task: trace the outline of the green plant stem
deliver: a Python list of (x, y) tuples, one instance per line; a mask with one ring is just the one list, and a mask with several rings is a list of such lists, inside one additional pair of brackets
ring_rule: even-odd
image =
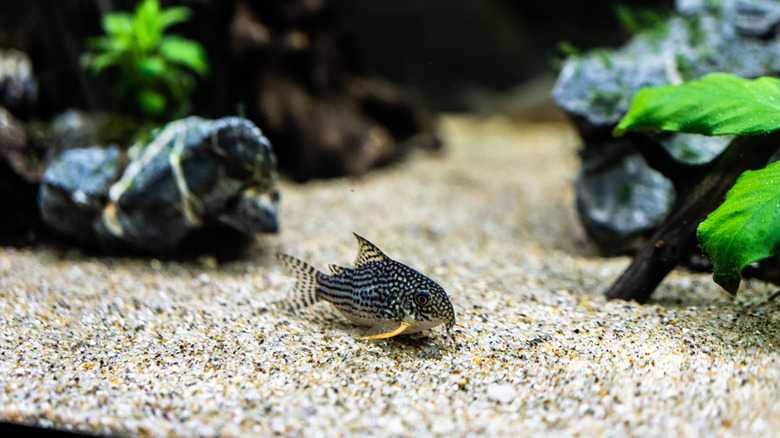
[(780, 130), (770, 134), (759, 136), (746, 136), (735, 138), (719, 156), (707, 164), (682, 168), (671, 164), (662, 155), (666, 153), (660, 145), (648, 147), (646, 138), (637, 138), (635, 144), (650, 166), (670, 177), (677, 190), (677, 198), (672, 212), (644, 246), (637, 252), (629, 266), (606, 293), (607, 299), (621, 299), (645, 302), (668, 273), (684, 259), (697, 245), (696, 228), (701, 221), (723, 201), (725, 195), (742, 172), (763, 167), (780, 147)]

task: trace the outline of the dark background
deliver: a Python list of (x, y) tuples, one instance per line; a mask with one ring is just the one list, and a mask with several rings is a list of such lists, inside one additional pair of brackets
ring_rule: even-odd
[[(582, 51), (596, 47), (615, 47), (626, 41), (631, 34), (622, 27), (614, 9), (621, 4), (634, 9), (652, 9), (664, 14), (671, 8), (672, 1), (634, 0), (630, 1), (598, 0), (397, 0), (391, 1), (333, 0), (332, 4), (346, 33), (352, 37), (361, 69), (400, 84), (420, 96), (434, 110), (463, 111), (474, 110), (473, 93), (489, 90), (501, 92), (546, 72), (552, 78), (564, 56), (558, 48), (561, 42), (567, 42)], [(90, 96), (89, 85), (72, 73), (78, 66), (72, 65), (83, 47), (86, 37), (100, 34), (100, 10), (133, 10), (134, 0), (26, 0), (0, 0), (0, 48), (18, 47), (30, 54), (43, 89), (52, 87), (46, 84), (60, 84), (62, 89), (41, 93), (38, 115), (54, 114), (69, 106), (93, 107), (98, 96)], [(163, 1), (162, 5), (185, 4), (196, 12), (191, 22), (176, 27), (173, 31), (203, 42), (211, 52), (208, 42), (218, 38), (219, 27), (213, 23), (228, 18), (236, 2), (229, 0), (201, 0)], [(196, 96), (197, 112), (205, 115), (216, 116), (235, 112), (235, 104), (222, 93), (211, 93), (207, 96)], [(212, 82), (220, 77), (219, 53), (212, 53)], [(211, 90), (216, 84), (206, 84)]]
[(558, 48), (561, 42), (567, 42), (582, 51), (596, 47), (615, 47), (626, 41), (631, 35), (621, 25), (614, 10), (620, 4), (637, 10), (651, 9), (667, 15), (672, 5), (672, 1), (556, 0), (404, 0), (382, 1), (344, 0), (343, 6), (346, 23), (356, 37), (357, 44), (367, 68), (386, 78), (418, 90), (436, 110), (470, 110), (469, 92), (474, 89), (486, 88), (498, 91), (508, 89), (543, 73), (554, 74), (564, 56)]

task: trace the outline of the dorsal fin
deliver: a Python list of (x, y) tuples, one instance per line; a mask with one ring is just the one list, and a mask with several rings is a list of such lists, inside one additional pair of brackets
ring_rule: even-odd
[(343, 272), (344, 272), (345, 268), (342, 267), (334, 264), (330, 264), (329, 267), (330, 270), (333, 275), (337, 275)]
[(355, 233), (353, 233), (358, 241), (359, 247), (359, 251), (353, 267), (358, 268), (372, 262), (382, 262), (390, 260), (380, 249), (366, 239)]

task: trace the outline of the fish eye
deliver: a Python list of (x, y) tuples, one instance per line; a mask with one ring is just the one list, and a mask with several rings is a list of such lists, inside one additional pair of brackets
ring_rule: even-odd
[(426, 305), (430, 302), (431, 296), (429, 292), (425, 291), (420, 291), (415, 294), (415, 301), (420, 305)]

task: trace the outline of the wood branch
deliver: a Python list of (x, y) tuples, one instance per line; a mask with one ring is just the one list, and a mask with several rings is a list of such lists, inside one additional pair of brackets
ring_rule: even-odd
[(630, 265), (606, 293), (608, 299), (634, 300), (641, 303), (647, 301), (654, 290), (665, 277), (697, 244), (696, 229), (701, 221), (723, 201), (726, 193), (743, 171), (762, 168), (780, 147), (780, 130), (767, 135), (750, 137), (738, 137), (716, 158), (696, 171), (690, 173), (687, 180), (681, 176), (679, 181), (680, 189), (672, 212), (651, 238), (636, 254)]

